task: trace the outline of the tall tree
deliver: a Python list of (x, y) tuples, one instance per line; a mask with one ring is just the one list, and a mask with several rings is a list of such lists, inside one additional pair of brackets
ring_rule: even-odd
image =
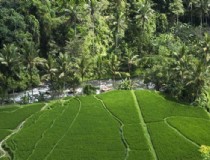
[(148, 48), (147, 47), (149, 43), (151, 37), (156, 28), (155, 23), (156, 20), (155, 19), (154, 12), (152, 8), (152, 2), (147, 0), (139, 1), (128, 1), (128, 8), (127, 15), (128, 29), (126, 30), (126, 34), (127, 36), (125, 37), (126, 43), (129, 45), (127, 46), (133, 49), (134, 54), (138, 54), (139, 56), (143, 56), (144, 50)]
[(0, 48), (3, 48), (3, 44), (15, 43), (16, 46), (20, 46), (20, 42), (24, 39), (30, 39), (32, 36), (27, 32), (26, 23), (23, 16), (12, 8), (5, 8), (1, 6), (1, 1), (0, 4), (0, 25)]
[(109, 72), (112, 77), (113, 85), (114, 86), (115, 84), (115, 80), (117, 75), (120, 76), (121, 76), (120, 72), (120, 68), (121, 62), (119, 59), (119, 58), (116, 54), (112, 53), (109, 55), (108, 56), (108, 57), (106, 61), (106, 63), (108, 74)]
[(81, 76), (81, 81), (83, 82), (85, 77), (89, 75), (91, 70), (92, 63), (91, 59), (92, 58), (88, 55), (83, 54), (81, 55), (77, 58), (75, 58), (75, 64), (74, 62), (73, 67), (75, 71), (79, 76), (80, 78)]
[(74, 77), (74, 71), (72, 69), (72, 62), (73, 64), (72, 57), (67, 53), (59, 53), (59, 55), (57, 59), (58, 72), (57, 73), (57, 86), (58, 86), (60, 91), (62, 92), (66, 90), (66, 86), (67, 87), (69, 82), (71, 82), (71, 81)]
[(178, 25), (179, 17), (179, 16), (184, 14), (184, 10), (183, 1), (181, 0), (174, 0), (174, 1), (170, 3), (169, 9), (172, 13), (176, 15), (176, 22)]
[(47, 61), (43, 58), (40, 58), (38, 55), (38, 51), (35, 46), (35, 44), (31, 42), (32, 43), (29, 43), (25, 44), (22, 57), (23, 57), (23, 64), (25, 65), (29, 75), (30, 88), (32, 89), (32, 98), (33, 96), (33, 76), (37, 68), (35, 68), (39, 65), (43, 66), (46, 62)]
[(124, 56), (124, 62), (126, 63), (128, 72), (131, 77), (131, 71), (133, 66), (137, 66), (139, 61), (139, 56), (138, 55), (134, 55), (134, 54), (131, 50), (127, 48), (126, 50), (126, 54)]
[(55, 79), (57, 78), (55, 77), (57, 72), (58, 72), (58, 69), (56, 65), (56, 58), (51, 55), (48, 55), (48, 57), (44, 66), (45, 73), (42, 77), (42, 80), (48, 81), (50, 83), (50, 87), (52, 91), (55, 91), (54, 83), (56, 83)]
[(109, 5), (109, 9), (111, 13), (110, 17), (109, 15), (110, 23), (111, 24), (109, 24), (112, 31), (113, 36), (114, 40), (114, 46), (115, 54), (122, 54), (120, 53), (119, 53), (121, 49), (120, 48), (120, 43), (121, 45), (124, 37), (126, 27), (127, 29), (126, 17), (125, 12), (126, 14), (126, 1), (122, 0), (118, 0), (116, 1), (111, 1)]
[(94, 69), (93, 67), (94, 72), (97, 76), (98, 81), (99, 79), (99, 87), (101, 85), (101, 81), (102, 75), (104, 75), (106, 73), (105, 64), (104, 56), (100, 54), (98, 54), (95, 56), (94, 63)]
[(14, 91), (15, 87), (11, 88), (10, 83), (12, 81), (19, 79), (20, 65), (21, 61), (20, 54), (18, 48), (13, 44), (9, 44), (11, 45), (4, 45), (4, 48), (1, 50), (0, 55), (0, 64), (1, 68), (0, 70), (3, 74), (2, 77), (4, 77), (4, 86), (1, 87), (5, 90), (6, 95), (7, 94), (8, 94), (9, 89), (13, 89)]
[(197, 12), (198, 11), (200, 19), (200, 25), (202, 29), (203, 25), (204, 17), (207, 17), (210, 7), (210, 0), (199, 0), (201, 1), (197, 1), (195, 4)]

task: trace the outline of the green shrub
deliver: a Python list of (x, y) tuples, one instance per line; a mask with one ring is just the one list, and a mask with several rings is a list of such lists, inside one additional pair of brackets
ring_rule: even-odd
[(199, 97), (195, 100), (194, 104), (198, 106), (200, 106), (204, 108), (209, 112), (210, 112), (210, 93), (209, 89), (203, 89), (202, 92)]
[(131, 80), (126, 78), (127, 79), (121, 80), (123, 81), (119, 84), (118, 89), (119, 90), (131, 90), (133, 87), (132, 81)]
[(90, 85), (85, 85), (83, 89), (83, 93), (87, 95), (96, 94), (96, 88), (94, 86)]
[(202, 158), (203, 156), (203, 160), (210, 160), (210, 147), (208, 146), (202, 145), (199, 150), (201, 153)]

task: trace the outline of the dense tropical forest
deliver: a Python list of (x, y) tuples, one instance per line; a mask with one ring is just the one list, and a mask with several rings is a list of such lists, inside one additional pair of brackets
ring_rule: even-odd
[(209, 0), (109, 0), (73, 0), (69, 1), (63, 0), (0, 0), (0, 93), (2, 102), (8, 98), (9, 93), (16, 91), (21, 91), (37, 86), (41, 82), (48, 83), (52, 91), (61, 91), (67, 88), (73, 88), (91, 79), (103, 79), (110, 78), (114, 81), (117, 79), (126, 79), (124, 89), (131, 88), (130, 83), (132, 77), (137, 77), (143, 79), (145, 83), (151, 83), (155, 84), (155, 89), (163, 91), (178, 100), (196, 105), (200, 105), (207, 109), (209, 108), (209, 96), (208, 89), (210, 56), (209, 58), (210, 48), (209, 23), (210, 4)]

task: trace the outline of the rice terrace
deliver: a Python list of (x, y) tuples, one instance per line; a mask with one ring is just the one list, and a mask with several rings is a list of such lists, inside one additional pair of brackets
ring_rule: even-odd
[(84, 96), (59, 100), (44, 104), (38, 103), (22, 106), (16, 106), (4, 107), (0, 109), (0, 160), (6, 160), (10, 159), (19, 160), (158, 160), (197, 160), (202, 159), (199, 149), (201, 145), (210, 145), (210, 119), (208, 113), (203, 109), (199, 107), (194, 107), (181, 104), (168, 100), (162, 95), (155, 91), (141, 90), (136, 91), (112, 91), (98, 95)]

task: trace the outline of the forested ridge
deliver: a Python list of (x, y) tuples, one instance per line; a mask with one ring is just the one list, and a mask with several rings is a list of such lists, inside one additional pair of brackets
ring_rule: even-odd
[(37, 85), (41, 82), (48, 82), (52, 91), (61, 91), (67, 88), (73, 88), (87, 80), (92, 79), (98, 79), (111, 78), (112, 80), (129, 78), (136, 76), (143, 79), (145, 83), (155, 83), (155, 90), (162, 90), (171, 96), (179, 100), (208, 108), (209, 104), (208, 82), (209, 80), (209, 57), (210, 45), (209, 26), (210, 0), (204, 0), (123, 0), (72, 0), (68, 1), (62, 0), (0, 0), (0, 92), (2, 101), (13, 91), (18, 91), (33, 87)]

